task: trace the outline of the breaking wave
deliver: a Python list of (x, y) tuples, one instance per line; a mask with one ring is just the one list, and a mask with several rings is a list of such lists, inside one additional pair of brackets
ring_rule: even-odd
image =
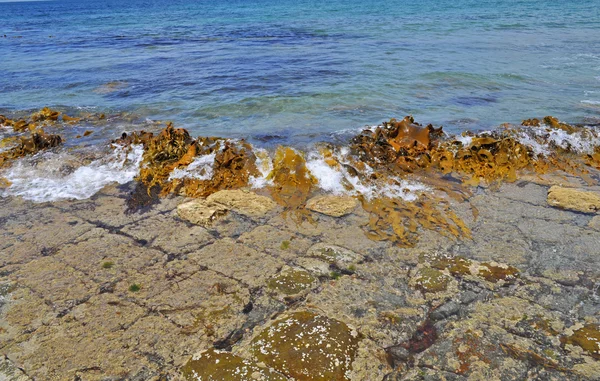
[(143, 152), (143, 145), (134, 145), (130, 147), (116, 147), (110, 155), (93, 161), (87, 165), (83, 165), (65, 174), (64, 166), (66, 154), (40, 153), (40, 162), (36, 165), (32, 165), (30, 161), (24, 158), (19, 160), (5, 171), (0, 173), (11, 185), (0, 193), (1, 197), (14, 196), (20, 196), (24, 199), (36, 202), (42, 202), (90, 198), (105, 186), (112, 183), (124, 184), (131, 181), (138, 174)]

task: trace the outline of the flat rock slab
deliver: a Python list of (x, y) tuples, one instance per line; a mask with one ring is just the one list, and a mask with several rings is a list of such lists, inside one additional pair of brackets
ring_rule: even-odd
[(594, 192), (584, 191), (573, 188), (566, 188), (558, 186), (552, 186), (548, 192), (548, 196), (547, 200), (549, 205), (565, 209), (586, 213), (597, 213), (600, 209), (600, 194)]
[(358, 206), (358, 202), (355, 198), (348, 196), (334, 196), (329, 195), (325, 196), (317, 196), (308, 200), (306, 205), (307, 209), (323, 214), (334, 217), (341, 217), (351, 213)]
[(177, 213), (179, 217), (192, 223), (203, 226), (209, 226), (219, 218), (227, 214), (228, 208), (221, 204), (201, 199), (195, 200), (183, 203), (177, 206)]
[(214, 202), (222, 205), (240, 214), (250, 217), (263, 217), (277, 207), (277, 205), (273, 200), (268, 197), (255, 194), (256, 193), (240, 190), (222, 190), (208, 196), (206, 200), (209, 202)]
[(265, 216), (277, 207), (277, 204), (271, 199), (267, 197), (258, 195), (254, 193), (240, 190), (223, 190), (210, 195), (205, 199), (198, 199), (180, 204), (177, 208), (177, 212), (180, 218), (199, 225), (205, 226), (209, 226), (221, 217), (225, 216), (228, 211), (232, 210), (240, 214), (253, 218), (260, 218)]

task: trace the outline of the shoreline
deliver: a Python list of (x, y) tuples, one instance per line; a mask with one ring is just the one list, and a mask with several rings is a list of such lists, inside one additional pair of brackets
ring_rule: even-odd
[[(13, 380), (45, 379), (72, 380), (138, 379), (143, 380), (201, 380), (216, 377), (238, 380), (417, 380), (548, 379), (597, 380), (600, 373), (600, 272), (600, 196), (597, 131), (561, 123), (554, 118), (525, 120), (522, 127), (449, 138), (432, 126), (421, 126), (408, 117), (361, 132), (342, 147), (323, 144), (307, 154), (286, 146), (269, 153), (242, 141), (217, 138), (192, 138), (187, 131), (168, 126), (158, 134), (139, 131), (115, 141), (124, 155), (114, 163), (130, 163), (130, 176), (104, 186), (88, 198), (36, 203), (12, 196), (0, 198), (0, 291), (1, 376)], [(23, 139), (14, 153), (31, 154), (28, 143)], [(110, 174), (120, 167), (103, 161)]]

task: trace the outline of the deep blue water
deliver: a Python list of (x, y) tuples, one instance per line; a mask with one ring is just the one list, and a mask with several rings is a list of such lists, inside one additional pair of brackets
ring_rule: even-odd
[(61, 1), (0, 3), (0, 53), (0, 113), (51, 106), (92, 108), (100, 112), (132, 112), (145, 118), (168, 120), (191, 129), (195, 135), (252, 136), (279, 134), (299, 140), (412, 114), (419, 122), (441, 124), (451, 130), (492, 128), (503, 122), (516, 123), (525, 118), (554, 115), (567, 122), (600, 122), (600, 1), (518, 0), (381, 0), (251, 0), (172, 1), (134, 0)]

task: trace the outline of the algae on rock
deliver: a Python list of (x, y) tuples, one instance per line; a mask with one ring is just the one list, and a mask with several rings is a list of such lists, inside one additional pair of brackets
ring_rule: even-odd
[(212, 380), (227, 381), (246, 381), (250, 380), (263, 381), (286, 381), (288, 378), (280, 374), (267, 368), (258, 366), (257, 364), (230, 353), (213, 349), (209, 349), (193, 357), (182, 369), (182, 373), (184, 378), (189, 381), (208, 381)]
[(308, 289), (316, 284), (317, 279), (305, 270), (288, 267), (283, 269), (280, 273), (272, 277), (267, 283), (268, 288), (286, 295), (296, 295)]
[(251, 350), (258, 361), (262, 362), (284, 374), (297, 380), (342, 381), (349, 380), (348, 374), (351, 369), (361, 338), (359, 333), (353, 330), (344, 323), (330, 318), (306, 311), (293, 313), (276, 321), (265, 329), (252, 340)]

